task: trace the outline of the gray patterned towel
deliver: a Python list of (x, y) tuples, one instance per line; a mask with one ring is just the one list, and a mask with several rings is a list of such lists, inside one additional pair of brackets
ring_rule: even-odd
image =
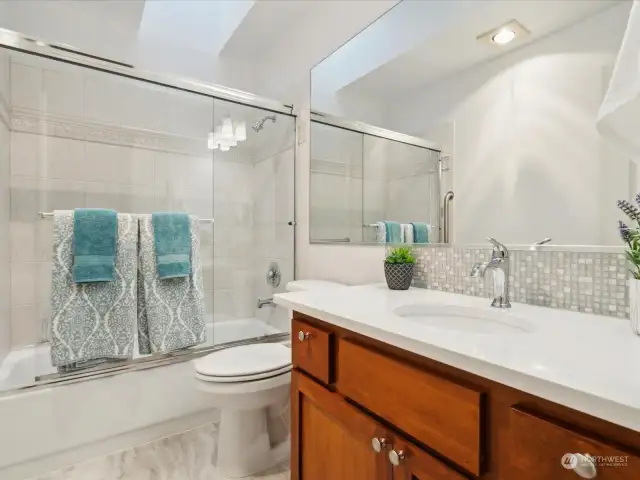
[(74, 213), (69, 211), (54, 211), (53, 257), (51, 305), (52, 309), (51, 330), (51, 353), (52, 365), (63, 371), (92, 366), (109, 359), (132, 359), (134, 348), (134, 323), (136, 319), (136, 279), (138, 223), (134, 216), (126, 214), (117, 214), (118, 228), (115, 265), (115, 279), (111, 282), (80, 284), (73, 282), (73, 237)]
[(154, 242), (152, 215), (139, 215), (138, 297), (138, 341), (140, 354), (163, 353), (200, 344), (206, 342), (204, 298), (200, 254), (199, 226), (197, 217), (190, 216), (191, 242), (191, 274), (187, 277), (160, 279), (158, 274)]

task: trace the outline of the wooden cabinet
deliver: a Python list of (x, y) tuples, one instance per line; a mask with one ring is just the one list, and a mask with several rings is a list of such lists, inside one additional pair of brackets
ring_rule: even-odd
[(349, 404), (339, 396), (325, 389), (300, 373), (294, 372), (292, 376), (292, 434), (294, 446), (292, 457), (292, 479), (312, 480), (391, 480), (391, 465), (386, 456), (386, 445), (388, 432), (372, 419)]
[(390, 459), (393, 463), (393, 474), (394, 480), (465, 480), (466, 477), (451, 469), (410, 443), (404, 440), (399, 440), (394, 442), (389, 452)]
[(640, 478), (640, 457), (630, 452), (596, 438), (589, 433), (576, 431), (559, 423), (554, 419), (544, 418), (516, 407), (511, 409), (510, 435), (511, 441), (509, 456), (511, 464), (511, 476), (520, 480), (557, 479), (577, 480), (581, 478), (596, 478), (600, 480), (636, 480)]
[[(566, 480), (585, 478), (608, 480), (640, 480), (640, 432), (630, 430), (449, 366), (303, 315), (295, 313), (293, 324), (293, 345), (291, 459), (292, 480)], [(571, 457), (563, 464), (564, 454), (576, 454), (579, 464), (573, 467)]]
[(292, 479), (311, 480), (466, 480), (462, 476), (410, 443), (407, 439), (382, 426), (371, 417), (347, 402), (339, 395), (330, 391), (298, 372), (292, 372)]
[(332, 355), (334, 334), (316, 327), (298, 319), (294, 319), (292, 323), (292, 354), (293, 366), (297, 367), (313, 376), (327, 385), (333, 381)]
[(422, 441), (446, 457), (451, 459), (472, 473), (479, 474), (481, 467), (481, 409), (482, 393), (460, 385), (347, 341), (340, 340), (339, 344), (337, 386), (339, 392), (398, 427), (402, 431)]

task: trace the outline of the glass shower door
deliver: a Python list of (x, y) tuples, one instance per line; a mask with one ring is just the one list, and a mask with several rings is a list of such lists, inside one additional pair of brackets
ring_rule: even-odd
[(268, 302), (274, 294), (285, 291), (285, 286), (294, 277), (294, 189), (295, 117), (221, 100), (216, 100), (213, 132), (210, 141), (214, 154), (213, 194), (214, 204), (213, 264), (204, 271), (212, 287), (213, 300), (212, 311), (216, 343), (223, 343), (228, 339), (244, 339), (289, 331), (287, 311)]

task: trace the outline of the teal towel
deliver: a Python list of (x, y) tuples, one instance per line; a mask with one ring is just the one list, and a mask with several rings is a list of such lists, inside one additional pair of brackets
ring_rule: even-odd
[(152, 221), (154, 232), (154, 243), (156, 254), (156, 262), (159, 278), (163, 279), (170, 278), (188, 277), (191, 273), (191, 239), (190, 220), (188, 214), (184, 213), (152, 213)]
[(94, 209), (75, 209), (74, 214), (73, 247), (73, 282), (78, 283), (106, 282), (115, 280), (115, 264), (117, 229), (117, 214), (114, 210)]
[(386, 243), (402, 243), (402, 228), (400, 223), (391, 221), (385, 221), (386, 235)]
[(429, 226), (425, 223), (413, 222), (413, 232), (414, 237), (413, 239), (414, 243), (422, 243), (424, 244), (429, 243)]

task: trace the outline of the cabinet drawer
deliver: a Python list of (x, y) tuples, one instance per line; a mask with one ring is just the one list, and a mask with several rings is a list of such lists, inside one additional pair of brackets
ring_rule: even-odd
[[(404, 439), (396, 439), (390, 447), (389, 458), (393, 466), (393, 480), (467, 480), (467, 478), (445, 465), (441, 462)], [(396, 460), (397, 464), (393, 463)]]
[[(581, 478), (596, 478), (600, 480), (637, 480), (640, 476), (640, 458), (636, 455), (624, 451), (592, 437), (588, 434), (578, 432), (557, 423), (553, 420), (541, 417), (514, 407), (510, 413), (509, 438), (509, 451), (502, 454), (508, 455), (510, 466), (510, 478), (525, 480), (552, 479), (557, 480), (577, 480)], [(592, 462), (582, 460), (581, 464), (573, 468), (572, 457), (565, 457), (565, 454), (590, 454), (594, 458)]]
[(341, 340), (338, 346), (337, 375), (337, 390), (343, 394), (477, 476), (481, 473), (482, 439), (481, 431), (482, 393), (456, 384), (440, 377), (346, 341)]
[(293, 366), (301, 369), (324, 383), (329, 384), (333, 382), (332, 354), (333, 348), (333, 338), (334, 334), (315, 327), (299, 319), (294, 318), (292, 324), (292, 354)]

